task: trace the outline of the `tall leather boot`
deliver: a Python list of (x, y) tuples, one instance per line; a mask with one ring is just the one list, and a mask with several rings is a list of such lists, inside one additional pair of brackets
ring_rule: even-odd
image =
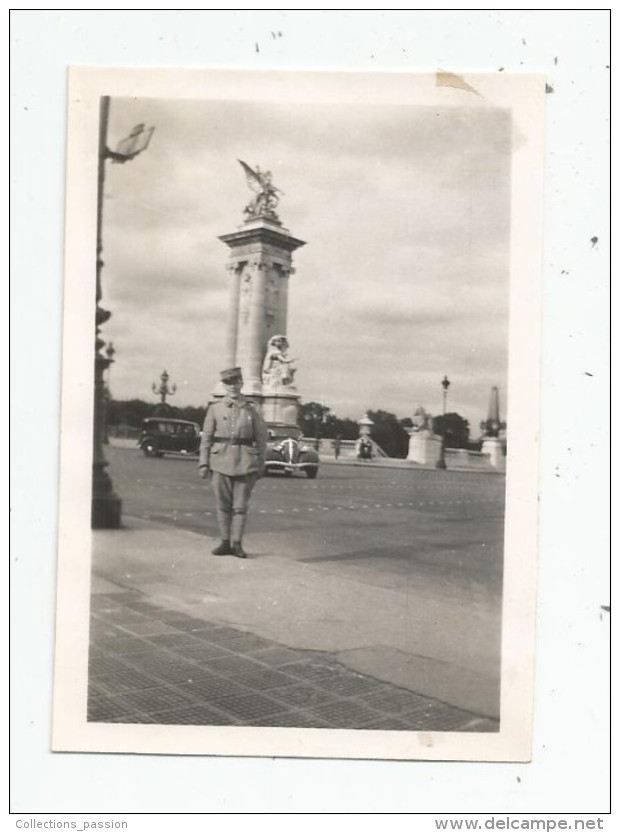
[(246, 512), (244, 511), (233, 510), (233, 513), (231, 525), (231, 539), (233, 554), (237, 557), (246, 558), (247, 556), (242, 546), (242, 541), (246, 520)]
[(217, 510), (217, 516), (218, 524), (222, 540), (220, 544), (211, 551), (215, 555), (229, 555), (233, 554), (230, 538), (231, 538), (231, 515), (220, 510)]

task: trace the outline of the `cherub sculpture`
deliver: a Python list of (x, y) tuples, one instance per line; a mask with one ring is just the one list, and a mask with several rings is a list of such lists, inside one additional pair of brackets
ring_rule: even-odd
[(414, 412), (412, 420), (413, 430), (416, 431), (430, 430), (432, 426), (432, 417), (422, 406), (418, 406)]
[(292, 363), (296, 360), (287, 358), (288, 344), (288, 339), (282, 335), (275, 335), (270, 338), (268, 344), (262, 368), (262, 380), (264, 384), (272, 385), (292, 385), (296, 369), (292, 367)]
[(249, 187), (255, 192), (256, 196), (243, 210), (247, 220), (265, 217), (280, 222), (275, 210), (279, 201), (278, 194), (284, 193), (272, 183), (272, 175), (270, 171), (262, 171), (257, 165), (255, 170), (241, 160), (238, 160), (244, 170)]

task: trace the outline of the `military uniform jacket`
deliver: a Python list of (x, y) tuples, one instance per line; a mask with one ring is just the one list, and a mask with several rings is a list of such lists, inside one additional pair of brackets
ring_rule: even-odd
[(206, 466), (212, 470), (228, 476), (242, 476), (253, 473), (262, 473), (265, 464), (267, 431), (264, 421), (255, 404), (242, 396), (235, 400), (227, 397), (209, 405), (204, 422), (200, 448), (199, 467)]

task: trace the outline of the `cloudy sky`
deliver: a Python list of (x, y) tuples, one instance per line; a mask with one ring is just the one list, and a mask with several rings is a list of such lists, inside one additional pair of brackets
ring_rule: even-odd
[(117, 350), (110, 381), (114, 397), (155, 400), (150, 388), (165, 368), (178, 387), (173, 404), (206, 404), (223, 362), (228, 310), (227, 248), (217, 237), (236, 230), (243, 219), (242, 211), (251, 196), (237, 158), (272, 171), (274, 183), (284, 191), (278, 211), (285, 227), (308, 244), (295, 253), (290, 287), (288, 331), (292, 355), (299, 358), (296, 380), (302, 400), (320, 400), (341, 417), (359, 418), (368, 409), (385, 409), (405, 418), (420, 404), (433, 413), (441, 411), (441, 380), (446, 373), (451, 381), (447, 406), (469, 419), (474, 436), (486, 413), (491, 385), (498, 385), (505, 414), (508, 318), (510, 129), (509, 113), (499, 109), (378, 105), (324, 105), (113, 98), (108, 143), (112, 149), (140, 121), (156, 127), (148, 150), (126, 165), (105, 164), (103, 305), (113, 313), (102, 334)]

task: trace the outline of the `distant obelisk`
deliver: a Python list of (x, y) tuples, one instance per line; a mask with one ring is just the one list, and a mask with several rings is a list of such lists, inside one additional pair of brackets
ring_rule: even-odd
[(504, 461), (504, 453), (503, 444), (499, 438), (500, 430), (505, 429), (505, 424), (500, 421), (499, 398), (499, 388), (493, 385), (490, 395), (488, 414), (487, 419), (481, 423), (481, 428), (483, 432), (482, 453), (489, 455), (490, 464), (497, 468), (502, 468)]
[(486, 437), (498, 437), (500, 428), (501, 427), (499, 409), (499, 392), (498, 387), (494, 386), (491, 389), (487, 419), (481, 425)]
[[(306, 244), (284, 228), (276, 212), (280, 190), (272, 184), (270, 172), (252, 168), (239, 160), (244, 170), (249, 185), (256, 195), (244, 210), (245, 220), (237, 231), (219, 237), (230, 249), (228, 268), (230, 279), (230, 297), (225, 364), (230, 367), (241, 366), (244, 378), (244, 394), (259, 403), (266, 420), (296, 424), (299, 397), (292, 383), (294, 373), (287, 355), (288, 286), (290, 275), (294, 273), (292, 265), (292, 252)], [(272, 370), (264, 367), (268, 347), (273, 355)]]

